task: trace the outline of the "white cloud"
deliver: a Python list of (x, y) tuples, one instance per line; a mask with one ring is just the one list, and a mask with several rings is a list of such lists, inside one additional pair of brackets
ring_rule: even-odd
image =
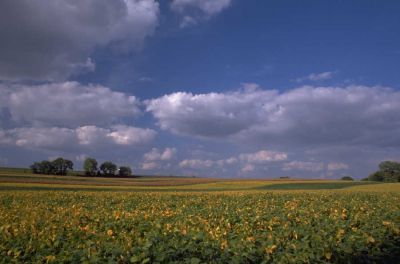
[(207, 19), (221, 12), (230, 6), (232, 1), (230, 0), (173, 0), (171, 4), (171, 9), (175, 12), (180, 14), (183, 16), (180, 25), (181, 28), (192, 26), (198, 24), (199, 21)]
[(196, 19), (190, 16), (184, 16), (182, 19), (181, 24), (180, 22), (180, 27), (183, 28), (193, 26), (197, 24), (199, 22)]
[(264, 92), (240, 91), (241, 92), (223, 93), (214, 93), (194, 95), (190, 93), (181, 92), (175, 93), (151, 100), (146, 101), (147, 107), (147, 111), (151, 112), (158, 119), (158, 123), (162, 129), (169, 130), (175, 133), (180, 134), (209, 137), (225, 137), (228, 135), (235, 134), (255, 123), (260, 117), (257, 111), (262, 109), (264, 102), (259, 100), (261, 93), (264, 99), (270, 97), (276, 93), (275, 91)]
[(128, 51), (140, 48), (145, 38), (152, 35), (158, 23), (159, 5), (156, 0), (94, 0), (80, 1), (58, 0), (54, 1), (37, 0), (33, 1), (0, 1), (0, 33), (2, 37), (0, 44), (0, 79), (26, 79), (55, 80), (64, 79), (71, 75), (83, 71), (94, 70), (95, 64), (90, 58), (95, 48), (110, 46), (119, 51)]
[(245, 173), (253, 172), (255, 170), (255, 166), (251, 164), (247, 164), (243, 167), (242, 167), (241, 171)]
[(157, 148), (153, 148), (152, 150), (147, 153), (144, 154), (144, 160), (147, 161), (153, 161), (160, 160), (160, 153), (158, 149)]
[(236, 157), (231, 157), (224, 159), (215, 160), (205, 159), (186, 159), (180, 162), (179, 166), (182, 168), (201, 169), (208, 169), (212, 167), (225, 169), (234, 165), (238, 163), (243, 166), (242, 171), (247, 172), (254, 171), (256, 168), (256, 166), (264, 165), (268, 163), (273, 162), (283, 161), (287, 160), (287, 154), (282, 152), (278, 152), (262, 150), (254, 153), (247, 153), (241, 154)]
[(155, 137), (156, 133), (154, 130), (150, 129), (146, 129), (134, 127), (132, 127), (124, 125), (119, 125), (117, 126), (113, 126), (111, 132), (107, 134), (107, 137), (111, 138), (116, 144), (123, 145), (134, 145), (146, 143), (150, 142)]
[(141, 168), (144, 170), (151, 170), (156, 169), (160, 167), (158, 163), (154, 162), (143, 162)]
[(173, 159), (176, 155), (177, 150), (174, 148), (166, 148), (162, 154), (161, 153), (160, 159), (164, 161), (167, 161)]
[(177, 150), (174, 148), (165, 148), (164, 151), (160, 151), (159, 149), (155, 148), (152, 149), (152, 150), (147, 153), (144, 154), (144, 157), (143, 157), (146, 162), (153, 161), (167, 161), (172, 159), (176, 156)]
[(174, 11), (182, 13), (186, 11), (189, 8), (193, 8), (201, 10), (201, 11), (207, 15), (213, 15), (218, 13), (230, 6), (231, 2), (231, 0), (173, 0), (171, 4), (171, 7)]
[(183, 168), (198, 169), (210, 168), (211, 167), (215, 164), (214, 161), (210, 160), (191, 159), (185, 159), (179, 163), (179, 167)]
[(263, 150), (253, 153), (248, 153), (239, 155), (239, 159), (246, 162), (259, 164), (277, 161), (282, 161), (287, 160), (287, 154), (282, 152), (278, 152)]
[(234, 157), (231, 157), (227, 159), (226, 158), (225, 163), (230, 165), (233, 164), (237, 163), (238, 161), (238, 159)]
[(91, 145), (102, 144), (106, 138), (107, 134), (108, 134), (110, 130), (94, 126), (83, 126), (75, 129), (76, 135), (78, 139), (79, 144), (82, 145)]
[(161, 128), (177, 134), (182, 134), (196, 137), (219, 138), (225, 138), (239, 142), (253, 142), (258, 145), (277, 147), (282, 146), (305, 146), (309, 147), (318, 146), (328, 146), (334, 144), (376, 146), (380, 147), (393, 146), (400, 146), (400, 126), (394, 125), (400, 123), (400, 91), (383, 87), (352, 86), (344, 87), (319, 87), (306, 86), (279, 93), (275, 90), (247, 89), (234, 92), (200, 94), (196, 95), (189, 93), (180, 92), (167, 95), (146, 102), (147, 110), (153, 114)]
[(68, 146), (77, 144), (77, 139), (74, 129), (53, 127), (47, 128), (43, 128), (31, 127), (29, 128), (18, 128), (6, 131), (12, 143), (19, 147), (30, 148), (36, 148), (57, 149), (64, 148)]
[[(48, 153), (52, 155), (68, 155), (73, 158), (82, 153), (87, 153), (93, 156), (102, 156), (106, 158), (111, 148), (114, 155), (138, 155), (137, 150), (133, 150), (132, 146), (139, 147), (145, 145), (153, 140), (157, 133), (155, 130), (127, 125), (134, 118), (140, 115), (140, 101), (134, 97), (99, 85), (83, 85), (76, 82), (46, 83), (39, 85), (25, 85), (11, 84), (7, 83), (0, 83), (0, 143), (11, 151), (11, 155), (18, 155), (12, 153), (22, 153), (28, 149), (36, 151), (35, 153)], [(161, 158), (166, 159), (172, 155), (171, 150), (167, 150)]]
[(8, 110), (10, 114), (9, 119), (13, 122), (19, 124), (28, 124), (42, 126), (62, 126), (73, 127), (85, 125), (108, 125), (118, 121), (124, 117), (128, 117), (132, 118), (138, 116), (140, 112), (138, 107), (139, 102), (135, 97), (119, 92), (112, 91), (109, 88), (98, 85), (83, 85), (76, 82), (64, 82), (62, 83), (52, 83), (34, 86), (18, 85), (7, 86), (3, 84), (0, 87), (4, 92), (0, 95), (0, 102), (3, 108)]
[(282, 170), (287, 171), (295, 170), (308, 171), (315, 172), (322, 171), (324, 168), (324, 164), (323, 162), (303, 161), (293, 161), (285, 163), (282, 169)]
[(332, 162), (328, 163), (327, 167), (328, 171), (341, 170), (345, 170), (349, 169), (349, 166), (347, 164), (340, 162)]
[(119, 125), (107, 129), (94, 126), (87, 126), (79, 127), (75, 129), (55, 127), (37, 127), (17, 128), (6, 130), (0, 130), (0, 143), (26, 148), (56, 149), (69, 149), (83, 147), (92, 147), (96, 148), (107, 145), (112, 146), (123, 145), (128, 146), (145, 144), (153, 140), (156, 133), (154, 130)]
[(327, 80), (333, 78), (334, 72), (328, 71), (327, 72), (317, 73), (312, 73), (309, 75), (304, 77), (298, 78), (297, 77), (296, 82), (302, 82), (307, 80), (310, 81), (320, 81)]

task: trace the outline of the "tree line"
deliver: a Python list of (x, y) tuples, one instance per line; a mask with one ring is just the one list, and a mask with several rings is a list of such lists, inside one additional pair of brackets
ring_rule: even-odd
[[(96, 159), (88, 157), (84, 160), (83, 169), (86, 176), (114, 176), (118, 175), (124, 177), (131, 176), (132, 172), (131, 168), (127, 166), (120, 166), (118, 169), (117, 165), (110, 161), (106, 161), (99, 165)], [(67, 175), (69, 171), (73, 171), (73, 162), (67, 159), (60, 157), (52, 161), (44, 160), (40, 162), (35, 162), (30, 166), (32, 173), (36, 174), (59, 175)]]
[(98, 163), (96, 159), (89, 157), (85, 159), (83, 167), (86, 176), (102, 176), (100, 175), (108, 176), (115, 176), (117, 171), (118, 171), (118, 175), (124, 177), (130, 176), (132, 175), (132, 171), (130, 167), (126, 166), (120, 166), (118, 170), (117, 165), (110, 161), (107, 161), (103, 162), (98, 168)]
[(40, 162), (34, 162), (30, 167), (33, 173), (36, 174), (60, 175), (67, 175), (67, 174), (69, 170), (73, 170), (73, 162), (67, 159), (65, 159), (60, 157), (52, 161), (50, 161), (44, 160)]
[(400, 164), (399, 162), (389, 161), (384, 161), (379, 164), (379, 170), (368, 176), (369, 177), (363, 180), (366, 180), (370, 181), (391, 182), (400, 182)]

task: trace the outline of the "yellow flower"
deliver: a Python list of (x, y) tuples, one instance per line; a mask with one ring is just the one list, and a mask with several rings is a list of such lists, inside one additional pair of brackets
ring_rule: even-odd
[(330, 252), (326, 252), (325, 255), (326, 259), (329, 260), (331, 259), (332, 255), (332, 253)]
[(223, 240), (221, 243), (221, 249), (223, 249), (227, 247), (228, 247), (228, 243), (227, 240)]
[(109, 229), (108, 231), (107, 229), (107, 234), (108, 236), (112, 236), (113, 234), (113, 230)]
[(277, 249), (277, 246), (275, 245), (273, 245), (270, 247), (265, 248), (266, 253), (271, 254)]
[(45, 257), (46, 263), (48, 263), (52, 262), (57, 258), (55, 256), (51, 255)]

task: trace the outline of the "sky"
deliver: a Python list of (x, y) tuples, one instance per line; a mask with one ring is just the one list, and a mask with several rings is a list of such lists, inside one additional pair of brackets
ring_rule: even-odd
[(100, 162), (109, 160), (121, 166), (130, 166), (136, 174), (183, 175), (213, 177), (272, 178), (286, 176), (294, 177), (335, 179), (345, 175), (360, 179), (375, 171), (382, 160), (400, 161), (400, 4), (398, 0), (348, 0), (344, 1), (296, 0), (87, 0), (83, 1), (71, 0), (3, 0), (0, 4), (0, 166), (27, 167), (35, 161), (53, 159), (60, 156), (73, 160), (76, 169), (81, 169), (85, 157), (94, 157)]

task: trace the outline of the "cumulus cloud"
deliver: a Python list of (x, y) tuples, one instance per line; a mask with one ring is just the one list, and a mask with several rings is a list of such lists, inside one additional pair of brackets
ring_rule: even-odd
[(162, 154), (161, 153), (160, 159), (166, 161), (166, 160), (170, 160), (174, 158), (176, 155), (177, 150), (174, 148), (166, 148)]
[(320, 81), (327, 80), (333, 78), (334, 72), (328, 71), (327, 72), (317, 73), (312, 73), (309, 75), (304, 77), (298, 78), (297, 77), (296, 82), (311, 81)]
[(179, 167), (183, 168), (198, 169), (210, 168), (211, 167), (215, 164), (215, 162), (211, 160), (192, 159), (185, 159), (179, 163)]
[(183, 17), (181, 23), (180, 22), (180, 27), (183, 28), (193, 26), (197, 24), (199, 22), (196, 19), (190, 16), (187, 15)]
[(95, 48), (109, 46), (123, 52), (140, 48), (145, 38), (153, 33), (158, 23), (159, 5), (155, 0), (94, 0), (80, 1), (58, 0), (52, 1), (40, 0), (30, 1), (26, 0), (18, 1), (6, 0), (0, 2), (0, 34), (2, 38), (0, 45), (0, 79), (18, 80), (20, 79), (59, 80), (80, 72), (94, 70), (95, 64), (90, 58)]
[(84, 126), (73, 129), (56, 127), (33, 127), (17, 128), (5, 130), (0, 130), (0, 143), (26, 148), (52, 149), (66, 149), (88, 147), (113, 146), (121, 145), (126, 146), (139, 145), (151, 142), (157, 133), (153, 130), (120, 125), (107, 128), (108, 129), (94, 126)]
[(151, 161), (167, 161), (173, 159), (176, 155), (177, 151), (176, 148), (165, 148), (164, 151), (160, 151), (159, 149), (155, 148), (152, 149), (152, 150), (147, 153), (144, 154), (144, 160), (148, 162)]
[(254, 172), (253, 171), (255, 170), (255, 166), (251, 164), (247, 164), (243, 167), (242, 167), (241, 171), (244, 173)]
[(143, 155), (143, 160), (145, 161), (141, 164), (141, 168), (144, 170), (151, 170), (163, 168), (167, 168), (171, 165), (170, 163), (166, 164), (167, 161), (172, 161), (175, 157), (177, 152), (176, 148), (170, 148), (168, 147), (163, 150), (159, 150), (158, 148), (153, 148), (148, 152)]
[(158, 163), (154, 162), (146, 162), (142, 163), (142, 167), (141, 165), (142, 170), (153, 170), (158, 168), (161, 166)]
[(308, 171), (315, 172), (322, 171), (324, 168), (324, 164), (323, 162), (303, 161), (293, 161), (285, 163), (282, 169), (285, 171), (299, 170), (304, 171)]
[(112, 131), (107, 134), (107, 137), (111, 138), (111, 140), (117, 144), (122, 145), (134, 145), (149, 142), (155, 137), (156, 133), (154, 130), (150, 129), (146, 129), (134, 127), (132, 127), (124, 125), (119, 125), (117, 126), (113, 126), (111, 130)]
[(215, 168), (226, 169), (226, 167), (230, 167), (237, 164), (242, 166), (242, 172), (247, 172), (254, 171), (257, 166), (262, 166), (272, 162), (276, 162), (283, 161), (287, 160), (287, 154), (282, 152), (278, 152), (263, 150), (257, 152), (251, 153), (246, 153), (240, 154), (236, 157), (231, 157), (223, 159), (216, 160), (204, 159), (186, 159), (180, 162), (179, 165), (181, 168), (200, 169), (205, 169), (213, 167)]
[(229, 157), (231, 158), (228, 158), (224, 160), (223, 161), (224, 165), (225, 164), (231, 165), (234, 164), (238, 162), (238, 158), (234, 157)]
[(213, 15), (218, 13), (230, 6), (231, 2), (231, 0), (173, 0), (171, 4), (171, 8), (175, 11), (180, 12), (185, 12), (185, 10), (189, 8), (193, 8), (201, 10), (203, 12), (208, 15)]
[(281, 92), (275, 90), (247, 89), (234, 92), (221, 93), (195, 94), (180, 92), (167, 95), (146, 102), (147, 109), (157, 120), (160, 127), (173, 133), (198, 137), (217, 138), (226, 138), (237, 141), (274, 146), (328, 146), (333, 144), (374, 146), (383, 147), (400, 145), (400, 126), (395, 124), (400, 124), (400, 92), (391, 88), (358, 86), (338, 87), (319, 87), (306, 86)]
[(287, 154), (282, 152), (278, 152), (263, 150), (253, 153), (248, 153), (239, 155), (239, 159), (246, 162), (251, 163), (258, 163), (260, 164), (268, 162), (281, 161), (287, 160)]
[(109, 125), (113, 123), (118, 122), (120, 118), (128, 117), (132, 118), (139, 115), (140, 111), (138, 107), (139, 103), (136, 97), (119, 92), (113, 91), (106, 87), (98, 85), (83, 85), (76, 82), (65, 82), (61, 83), (51, 83), (33, 86), (21, 85), (0, 85), (2, 92), (0, 95), (0, 102), (4, 113), (8, 113), (8, 116), (0, 115), (0, 119), (11, 121), (15, 124), (49, 126), (58, 126), (73, 127), (85, 125)]
[(65, 147), (69, 145), (73, 145), (77, 143), (76, 135), (74, 130), (66, 128), (50, 127), (52, 128), (41, 128), (32, 127), (28, 128), (18, 128), (7, 131), (7, 134), (13, 139), (13, 143), (18, 147), (31, 148), (36, 148), (57, 149)]
[[(224, 137), (235, 134), (257, 122), (260, 117), (256, 110), (263, 107), (264, 102), (256, 98), (261, 95), (257, 92), (247, 91), (239, 91), (241, 92), (223, 93), (214, 93), (194, 95), (191, 93), (181, 92), (175, 93), (151, 100), (147, 101), (147, 111), (151, 112), (158, 121), (158, 123), (162, 129), (169, 130), (175, 133), (180, 134), (208, 137)], [(276, 93), (274, 90), (269, 92), (261, 92), (264, 97), (270, 97)]]
[(230, 0), (173, 0), (171, 4), (171, 8), (173, 11), (184, 15), (182, 21), (180, 25), (182, 28), (185, 27), (195, 25), (197, 24), (199, 20), (203, 20), (208, 18), (221, 12), (230, 6), (232, 1)]

